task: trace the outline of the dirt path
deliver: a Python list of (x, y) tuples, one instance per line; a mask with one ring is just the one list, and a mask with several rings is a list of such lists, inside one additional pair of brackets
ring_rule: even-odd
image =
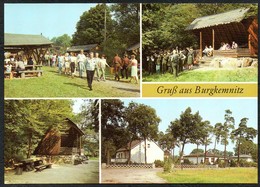
[(14, 171), (6, 173), (5, 174), (4, 179), (5, 177), (5, 184), (42, 184), (75, 183), (98, 183), (99, 181), (99, 162), (97, 161), (89, 161), (88, 164), (72, 165), (67, 164), (65, 165), (53, 165), (51, 169), (46, 169), (40, 172), (33, 172), (35, 171), (27, 172), (23, 172), (22, 175), (15, 175)]
[(163, 179), (157, 176), (156, 173), (162, 171), (161, 167), (157, 169), (102, 169), (101, 173), (101, 177), (102, 183), (165, 183), (167, 182)]

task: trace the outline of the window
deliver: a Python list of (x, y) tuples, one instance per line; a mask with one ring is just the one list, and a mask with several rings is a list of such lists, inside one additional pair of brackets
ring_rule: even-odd
[(150, 144), (147, 144), (147, 147), (150, 148)]

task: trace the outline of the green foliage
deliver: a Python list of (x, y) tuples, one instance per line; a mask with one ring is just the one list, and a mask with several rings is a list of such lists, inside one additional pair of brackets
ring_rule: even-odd
[[(140, 29), (139, 24), (140, 18), (139, 11), (139, 4), (129, 3), (119, 3), (108, 6), (105, 4), (98, 4), (96, 7), (92, 8), (88, 11), (84, 12), (77, 24), (76, 31), (73, 36), (72, 40), (72, 44), (76, 45), (99, 44), (103, 53), (107, 56), (108, 61), (111, 66), (112, 59), (117, 52), (121, 56), (125, 53), (126, 49), (132, 45), (140, 42)], [(106, 32), (105, 29), (105, 14), (106, 16)]]
[(188, 159), (184, 159), (183, 162), (183, 164), (188, 165), (192, 165), (195, 164)]
[(204, 153), (204, 150), (202, 149), (193, 149), (190, 154), (198, 154), (196, 153), (200, 154)]
[(170, 158), (166, 158), (164, 162), (164, 164), (163, 168), (165, 173), (170, 173), (172, 170), (172, 160)]
[(73, 35), (72, 40), (72, 44), (75, 45), (99, 44), (103, 42), (104, 38), (105, 30), (104, 32), (105, 22), (105, 9), (106, 11), (106, 20), (107, 30), (112, 31), (113, 31), (113, 20), (112, 20), (109, 8), (104, 4), (98, 4), (98, 5), (88, 11), (84, 12), (81, 16), (76, 26), (76, 31)]
[(164, 161), (159, 160), (155, 160), (154, 163), (156, 168), (160, 168), (164, 167)]
[(67, 48), (67, 47), (71, 46), (71, 38), (68, 34), (64, 34), (61, 36), (52, 38), (51, 41), (52, 41), (54, 46), (58, 46), (61, 47), (60, 53), (63, 54), (66, 52)]
[(4, 145), (5, 153), (4, 151), (5, 162), (11, 159), (25, 158), (29, 158), (44, 134), (48, 129), (53, 127), (57, 128), (61, 127), (62, 122), (65, 118), (69, 118), (73, 115), (71, 105), (72, 107), (72, 102), (69, 100), (5, 100), (5, 110), (4, 117), (5, 127)]

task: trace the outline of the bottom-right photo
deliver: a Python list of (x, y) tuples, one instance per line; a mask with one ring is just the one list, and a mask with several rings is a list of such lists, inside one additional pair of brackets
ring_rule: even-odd
[(258, 134), (258, 128), (257, 99), (234, 98), (200, 99), (189, 98), (185, 99), (101, 99), (101, 183), (203, 183), (258, 183), (258, 148), (257, 144)]

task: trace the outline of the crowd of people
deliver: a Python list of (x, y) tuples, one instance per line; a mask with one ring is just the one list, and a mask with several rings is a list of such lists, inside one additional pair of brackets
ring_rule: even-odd
[(191, 70), (193, 66), (196, 62), (196, 54), (195, 49), (194, 51), (192, 47), (188, 47), (185, 49), (178, 49), (178, 47), (174, 48), (176, 49), (170, 50), (172, 51), (168, 50), (162, 51), (164, 50), (156, 51), (155, 53), (146, 56), (146, 60), (148, 65), (148, 71), (149, 75), (152, 74), (156, 73), (161, 74), (159, 73), (164, 74), (168, 72), (172, 73), (175, 77), (177, 77), (179, 73), (183, 71), (185, 69)]
[[(59, 74), (65, 73), (63, 74), (68, 75), (74, 77), (77, 71), (80, 78), (83, 78), (83, 73), (86, 72), (89, 90), (93, 90), (92, 85), (95, 76), (97, 81), (106, 81), (106, 67), (111, 67), (107, 62), (106, 56), (103, 54), (101, 55), (98, 53), (89, 52), (91, 53), (85, 53), (82, 49), (79, 54), (73, 53), (65, 53), (64, 55), (58, 54), (46, 54), (43, 63), (50, 66), (55, 67), (57, 66)], [(135, 55), (132, 55), (130, 60), (126, 54), (122, 60), (117, 53), (113, 59), (113, 65), (115, 76), (115, 80), (120, 80), (119, 74), (120, 70), (122, 78), (126, 77), (128, 80), (128, 73), (131, 66), (131, 78), (129, 82), (131, 82), (132, 78), (136, 80), (136, 83), (138, 83), (137, 68), (137, 60), (135, 59)]]

